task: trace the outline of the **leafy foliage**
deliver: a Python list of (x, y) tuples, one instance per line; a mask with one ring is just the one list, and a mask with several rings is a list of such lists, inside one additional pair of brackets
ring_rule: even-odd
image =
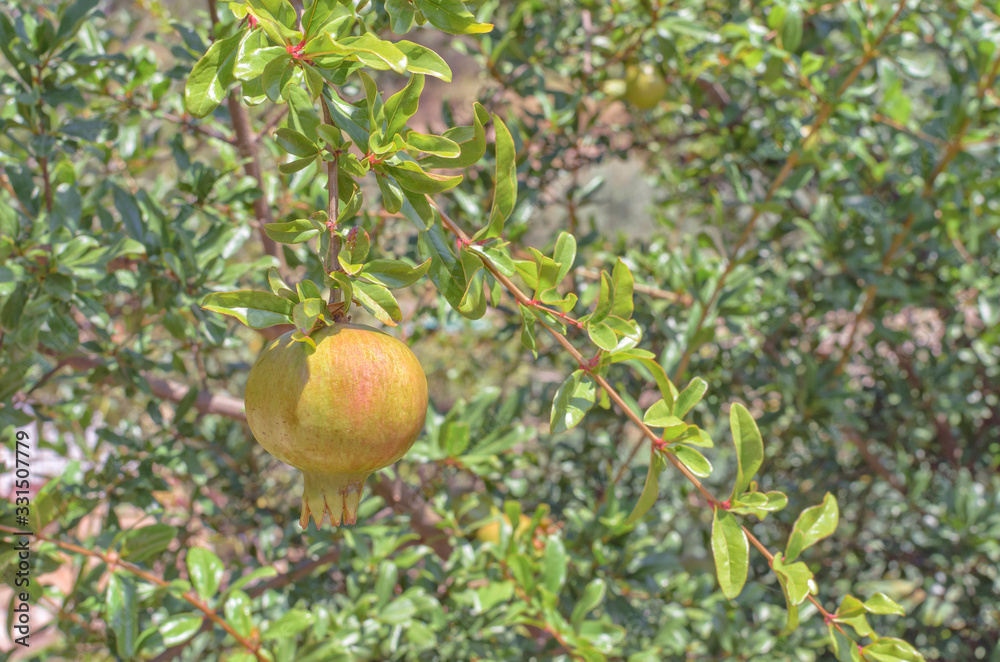
[[(0, 256), (0, 430), (28, 426), (42, 448), (71, 461), (32, 498), (35, 565), (62, 634), (38, 659), (408, 659), (547, 658), (653, 660), (675, 656), (818, 659), (824, 647), (840, 660), (980, 659), (995, 649), (1000, 520), (998, 310), (997, 79), (1000, 62), (995, 8), (887, 5), (561, 2), (254, 0), (179, 7), (75, 2), (22, 2), (0, 13)], [(250, 442), (238, 397), (252, 356), (280, 327), (299, 340), (347, 315), (398, 328), (426, 363), (435, 400), (422, 441), (365, 496), (357, 527), (303, 532), (290, 513), (290, 473)], [(639, 164), (655, 198), (650, 223), (600, 207), (618, 156)], [(457, 79), (452, 48), (490, 77), (476, 102), (429, 108), (433, 82)], [(45, 581), (46, 573), (70, 564), (72, 589)], [(5, 551), (0, 563), (9, 582), (15, 557)]]

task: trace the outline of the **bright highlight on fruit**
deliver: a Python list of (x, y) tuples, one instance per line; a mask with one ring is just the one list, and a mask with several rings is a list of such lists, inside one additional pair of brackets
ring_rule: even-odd
[(291, 331), (266, 346), (250, 371), (245, 393), (247, 420), (256, 439), (271, 455), (303, 471), (305, 482), (300, 523), (305, 528), (311, 517), (319, 528), (326, 514), (333, 525), (356, 523), (357, 511), (365, 480), (370, 474), (399, 460), (410, 448), (422, 430), (428, 406), (427, 382), (419, 361), (405, 343), (385, 333), (363, 325), (337, 324), (314, 331), (315, 351), (308, 343), (291, 340)]

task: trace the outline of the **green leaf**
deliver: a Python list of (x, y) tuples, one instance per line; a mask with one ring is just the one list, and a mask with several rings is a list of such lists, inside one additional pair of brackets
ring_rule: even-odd
[(224, 564), (214, 552), (208, 549), (199, 547), (193, 547), (187, 552), (186, 561), (189, 578), (196, 592), (203, 600), (207, 600), (215, 596), (218, 591), (225, 569)]
[(708, 385), (706, 381), (699, 377), (695, 377), (688, 385), (678, 396), (673, 408), (673, 412), (675, 416), (682, 418), (688, 413), (688, 411), (700, 401), (707, 390)]
[(596, 608), (603, 602), (606, 592), (606, 584), (603, 579), (597, 578), (587, 584), (580, 598), (574, 607), (571, 615), (570, 620), (575, 630), (579, 633), (579, 627), (585, 616), (591, 611)]
[(125, 576), (115, 573), (110, 574), (105, 593), (105, 621), (115, 636), (116, 649), (119, 656), (126, 659), (132, 659), (137, 651), (138, 627), (138, 608), (134, 581), (131, 576)]
[(244, 592), (240, 590), (234, 590), (229, 593), (224, 602), (224, 613), (226, 622), (230, 624), (237, 633), (245, 637), (250, 636), (253, 626), (252, 615), (252, 602), (249, 596)]
[(343, 252), (345, 251), (351, 264), (359, 264), (363, 263), (368, 254), (370, 246), (370, 238), (367, 232), (361, 226), (355, 226), (348, 232), (343, 245)]
[(425, 275), (431, 266), (431, 259), (426, 260), (415, 268), (400, 260), (376, 259), (366, 263), (362, 270), (361, 274), (376, 280), (387, 287), (394, 289), (408, 287)]
[(384, 136), (384, 141), (391, 141), (393, 137), (402, 132), (410, 118), (417, 113), (420, 96), (424, 86), (425, 77), (420, 74), (413, 74), (405, 87), (388, 99), (385, 103), (386, 128)]
[[(338, 41), (331, 35), (330, 41), (324, 43), (322, 54), (344, 55), (350, 58), (355, 59), (374, 69), (381, 70), (391, 69), (397, 73), (402, 73), (406, 72), (407, 56), (391, 42), (381, 40), (370, 31), (360, 36), (348, 37)], [(308, 53), (313, 57), (318, 53)]]
[(680, 426), (687, 427), (687, 424), (682, 420), (671, 413), (670, 408), (665, 400), (661, 399), (653, 403), (645, 413), (643, 419), (643, 423), (651, 427), (657, 427), (664, 428)]
[(461, 149), (458, 144), (451, 140), (442, 136), (423, 134), (413, 131), (408, 131), (403, 140), (404, 143), (401, 149), (412, 149), (444, 158), (457, 158), (461, 153)]
[(452, 71), (443, 58), (432, 50), (426, 47), (407, 40), (402, 40), (395, 43), (396, 47), (406, 56), (406, 70), (409, 72), (434, 76), (448, 82), (452, 81)]
[(169, 647), (184, 643), (192, 637), (200, 630), (204, 617), (199, 614), (183, 614), (170, 617), (158, 626), (158, 630), (165, 646)]
[(58, 28), (55, 33), (54, 40), (57, 43), (70, 36), (74, 35), (79, 29), (90, 12), (99, 4), (99, 0), (76, 0), (75, 2), (60, 13), (60, 19)]
[(534, 330), (534, 326), (537, 319), (531, 309), (519, 304), (522, 320), (520, 339), (523, 347), (532, 351), (535, 358), (537, 358), (537, 345)]
[[(626, 320), (631, 317), (634, 309), (633, 295), (634, 279), (627, 265), (619, 258), (612, 272), (613, 304), (609, 314)], [(677, 415), (683, 417), (683, 413)]]
[(734, 599), (739, 595), (747, 579), (749, 560), (749, 545), (745, 534), (735, 516), (717, 507), (714, 511), (712, 530), (712, 548), (718, 580), (723, 594), (729, 599)]
[(865, 660), (873, 660), (877, 662), (924, 662), (925, 658), (911, 645), (902, 639), (884, 637), (877, 640), (861, 649)]
[(247, 37), (248, 32), (244, 31), (236, 34), (231, 37), (214, 42), (203, 56), (194, 66), (187, 80), (185, 91), (185, 109), (195, 117), (204, 117), (213, 112), (225, 97), (229, 87), (235, 80), (234, 69), (238, 48), (242, 40)]
[(765, 493), (755, 492), (745, 493), (732, 503), (730, 511), (735, 514), (752, 514), (761, 519), (765, 518), (768, 513), (783, 509), (787, 504), (787, 496), (777, 490)]
[(274, 103), (285, 103), (285, 91), (291, 80), (295, 68), (291, 63), (291, 57), (287, 53), (274, 59), (267, 64), (262, 72), (261, 81), (265, 95)]
[[(731, 501), (735, 499), (746, 490), (763, 461), (763, 442), (755, 421), (748, 411), (742, 404), (734, 403), (730, 411), (730, 424), (734, 442), (737, 450), (737, 459), (738, 465), (737, 476), (731, 496)], [(692, 389), (695, 380), (687, 387)], [(695, 394), (699, 390), (695, 386)], [(696, 399), (701, 399), (699, 393)]]
[(666, 467), (666, 460), (654, 450), (651, 454), (651, 458), (643, 489), (635, 506), (623, 525), (629, 526), (635, 523), (645, 515), (656, 501), (659, 491), (659, 476)]
[(288, 222), (268, 223), (264, 225), (264, 230), (268, 237), (275, 241), (280, 243), (291, 244), (301, 243), (309, 240), (317, 236), (320, 232), (309, 219), (298, 219)]
[(502, 236), (505, 221), (509, 218), (516, 204), (517, 194), (516, 151), (512, 136), (504, 123), (495, 113), (493, 119), (495, 131), (496, 166), (494, 194), (488, 226), (477, 232), (473, 238), (479, 240)]
[(264, 328), (280, 324), (292, 323), (293, 303), (286, 298), (269, 293), (249, 290), (241, 290), (232, 292), (218, 292), (207, 295), (200, 304), (202, 308), (234, 317), (244, 324), (252, 328)]
[(304, 298), (301, 301), (293, 306), (292, 318), (296, 328), (305, 335), (311, 335), (317, 320), (324, 316), (326, 309), (326, 302), (319, 298)]
[(177, 531), (175, 527), (160, 523), (129, 530), (123, 538), (120, 556), (126, 560), (138, 563), (144, 562), (162, 553), (177, 536)]
[(783, 562), (779, 556), (775, 556), (772, 563), (773, 570), (784, 580), (783, 586), (786, 591), (786, 595), (791, 605), (800, 605), (810, 593), (816, 593), (816, 587), (812, 573), (804, 563), (800, 562), (788, 563)]
[(382, 196), (382, 200), (383, 206), (388, 213), (393, 214), (398, 213), (402, 207), (404, 196), (403, 192), (395, 178), (383, 175), (380, 171), (376, 177), (376, 181)]
[(557, 281), (560, 282), (565, 278), (573, 266), (577, 250), (577, 242), (573, 235), (566, 232), (560, 232), (557, 238), (553, 254), (553, 260), (560, 265), (557, 276)]
[(787, 545), (785, 553), (785, 561), (790, 562), (795, 560), (802, 551), (831, 535), (836, 529), (839, 518), (839, 510), (835, 497), (830, 493), (826, 493), (822, 504), (805, 509), (797, 519)]
[(249, 81), (261, 76), (266, 66), (275, 59), (287, 54), (286, 48), (279, 46), (268, 46), (262, 32), (256, 31), (240, 43), (237, 53), (233, 73), (235, 79), (242, 81)]
[(319, 152), (319, 147), (301, 133), (288, 128), (280, 128), (275, 133), (275, 141), (281, 148), (290, 154), (302, 157), (315, 157)]
[[(568, 557), (560, 536), (551, 536), (546, 541), (542, 562), (542, 584), (544, 588), (554, 595), (558, 595), (565, 583), (568, 565)], [(519, 518), (511, 518), (511, 522), (518, 522)]]
[(262, 640), (267, 641), (277, 639), (284, 639), (297, 636), (313, 625), (315, 618), (312, 613), (301, 609), (292, 609), (282, 614), (278, 619), (269, 624), (264, 631)]
[(616, 347), (618, 343), (618, 339), (612, 328), (603, 322), (597, 323), (587, 323), (586, 328), (589, 336), (592, 342), (602, 349), (609, 351), (613, 351)]
[(904, 608), (883, 593), (875, 593), (869, 599), (864, 602), (864, 606), (870, 613), (884, 615), (890, 615), (905, 616), (906, 613)]
[(416, 6), (431, 25), (445, 32), (452, 34), (473, 34), (486, 33), (492, 31), (493, 25), (477, 22), (474, 17), (461, 0), (413, 0)]
[(486, 134), (484, 124), (490, 119), (490, 114), (478, 101), (474, 106), (473, 126), (451, 128), (442, 135), (460, 145), (461, 153), (459, 157), (452, 159), (435, 156), (425, 157), (420, 160), (421, 165), (426, 168), (466, 168), (479, 162), (485, 154), (486, 148)]
[(401, 187), (409, 191), (426, 194), (435, 194), (451, 189), (460, 183), (463, 177), (462, 175), (445, 175), (425, 172), (417, 163), (408, 161), (397, 165), (383, 164), (375, 168), (383, 169), (394, 177)]
[(302, 28), (307, 39), (316, 35), (330, 24), (331, 20), (344, 20), (349, 18), (348, 11), (336, 0), (313, 0), (304, 10), (302, 14)]
[(700, 452), (688, 446), (682, 445), (675, 445), (668, 448), (667, 451), (673, 453), (691, 472), (700, 477), (706, 477), (710, 475), (712, 471), (712, 465)]
[(311, 165), (316, 159), (315, 155), (312, 157), (296, 159), (289, 162), (279, 164), (278, 168), (281, 173), (286, 174), (291, 174), (304, 169)]
[(576, 370), (566, 379), (557, 391), (552, 407), (550, 419), (550, 431), (554, 434), (568, 430), (576, 426), (594, 405), (596, 394), (596, 385), (589, 375), (582, 370)]
[(353, 282), (354, 290), (354, 298), (380, 321), (388, 326), (395, 326), (403, 318), (398, 304), (393, 296), (386, 287), (380, 284), (357, 280)]

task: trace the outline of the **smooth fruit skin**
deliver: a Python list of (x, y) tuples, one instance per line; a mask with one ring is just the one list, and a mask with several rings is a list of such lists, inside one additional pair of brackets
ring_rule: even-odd
[(397, 461), (407, 452), (422, 431), (428, 405), (427, 382), (419, 361), (407, 345), (394, 337), (365, 325), (337, 324), (312, 333), (315, 350), (307, 343), (291, 340), (291, 331), (266, 346), (249, 373), (245, 396), (248, 423), (256, 439), (271, 455), (303, 471), (305, 479), (301, 524), (305, 528), (311, 516), (319, 528), (326, 513), (334, 525), (356, 522), (357, 508), (365, 479), (373, 472)]
[(649, 110), (657, 106), (666, 96), (669, 90), (669, 84), (653, 67), (632, 67), (628, 68), (626, 79), (625, 99), (635, 107), (645, 110)]

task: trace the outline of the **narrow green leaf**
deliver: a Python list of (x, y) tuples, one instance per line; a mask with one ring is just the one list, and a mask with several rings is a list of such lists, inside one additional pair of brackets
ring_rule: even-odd
[(602, 349), (607, 351), (611, 351), (615, 349), (618, 343), (618, 339), (612, 328), (603, 322), (597, 323), (588, 323), (586, 327), (588, 334), (592, 342)]
[(293, 303), (286, 298), (269, 293), (249, 290), (211, 293), (204, 298), (200, 306), (204, 309), (232, 316), (251, 328), (264, 328), (280, 324), (287, 324), (292, 322)]
[(203, 56), (194, 66), (187, 80), (185, 91), (185, 108), (193, 117), (204, 117), (213, 112), (225, 97), (229, 87), (235, 80), (234, 69), (238, 47), (241, 41), (247, 37), (248, 32), (242, 31), (228, 38), (214, 42)]
[(405, 145), (404, 149), (409, 148), (425, 153), (430, 154), (444, 158), (455, 158), (461, 155), (461, 149), (459, 145), (446, 137), (419, 133), (414, 131), (408, 131), (405, 136)]
[(287, 222), (269, 223), (264, 225), (264, 230), (268, 237), (275, 241), (280, 243), (291, 244), (301, 243), (309, 240), (317, 236), (320, 232), (309, 219), (299, 219)]
[(643, 489), (635, 506), (623, 525), (628, 526), (635, 523), (645, 515), (656, 501), (659, 491), (659, 476), (666, 467), (666, 460), (653, 449)]
[(493, 24), (480, 23), (476, 21), (474, 17), (461, 0), (413, 0), (416, 6), (431, 25), (450, 34), (475, 34), (491, 32)]
[(502, 236), (504, 224), (511, 214), (516, 204), (517, 192), (516, 151), (512, 136), (504, 123), (495, 113), (493, 119), (495, 132), (496, 165), (494, 194), (488, 226), (475, 234), (474, 239), (479, 240)]
[(674, 406), (673, 413), (682, 419), (694, 405), (695, 406), (702, 398), (707, 389), (708, 385), (706, 381), (699, 377), (695, 377), (688, 385), (678, 396)]
[[(763, 442), (755, 421), (748, 411), (742, 404), (734, 403), (730, 411), (730, 424), (734, 442), (737, 450), (737, 459), (738, 465), (737, 476), (731, 496), (731, 501), (735, 499), (746, 490), (763, 461)], [(688, 389), (694, 385), (693, 380)]]
[(170, 617), (158, 626), (158, 630), (163, 640), (163, 645), (169, 647), (184, 643), (196, 634), (200, 629), (203, 622), (203, 616), (199, 614), (183, 614)]
[(275, 141), (281, 148), (290, 154), (302, 157), (313, 157), (319, 153), (319, 147), (301, 133), (288, 128), (279, 128), (275, 133)]
[[(626, 320), (631, 318), (634, 308), (633, 295), (634, 279), (627, 265), (620, 258), (615, 265), (611, 277), (613, 289), (613, 304), (609, 314)], [(677, 415), (682, 417), (683, 413)]]
[(419, 101), (424, 85), (425, 77), (420, 74), (413, 74), (405, 87), (388, 99), (385, 103), (386, 128), (384, 136), (384, 141), (390, 141), (393, 137), (402, 132), (410, 118), (417, 112)]
[(199, 547), (189, 548), (186, 558), (186, 564), (190, 580), (196, 592), (203, 600), (207, 600), (215, 596), (221, 583), (225, 568), (223, 563), (215, 553), (208, 549)]
[(810, 593), (816, 593), (816, 587), (812, 573), (804, 562), (784, 563), (779, 556), (775, 556), (772, 564), (773, 570), (784, 579), (789, 602), (793, 605), (800, 605)]
[(408, 287), (425, 275), (431, 266), (431, 258), (413, 268), (408, 264), (399, 260), (377, 259), (366, 263), (362, 270), (362, 274), (376, 280), (387, 287), (394, 289)]
[(406, 70), (409, 72), (434, 76), (447, 82), (452, 81), (452, 71), (443, 58), (432, 50), (426, 47), (407, 40), (400, 40), (394, 44), (406, 57)]
[(712, 466), (705, 456), (695, 449), (685, 445), (672, 445), (667, 451), (675, 454), (678, 459), (693, 473), (697, 476), (704, 477), (711, 475), (712, 470)]
[(596, 394), (596, 385), (589, 375), (582, 370), (576, 370), (566, 379), (557, 391), (552, 407), (550, 419), (550, 430), (554, 434), (568, 430), (576, 426), (594, 405)]
[(461, 153), (458, 158), (451, 159), (433, 156), (420, 159), (421, 165), (426, 168), (463, 168), (471, 166), (479, 162), (485, 154), (486, 148), (486, 134), (484, 124), (490, 119), (490, 114), (478, 101), (474, 106), (473, 126), (464, 127), (456, 127), (447, 131), (442, 135), (460, 145)]
[(389, 326), (395, 326), (403, 318), (398, 304), (393, 296), (386, 287), (380, 284), (357, 280), (353, 282), (354, 290), (354, 297), (371, 313), (380, 321)]
[(133, 578), (127, 575), (121, 575), (116, 572), (110, 575), (108, 581), (105, 593), (105, 621), (110, 629), (115, 635), (115, 642), (118, 655), (125, 659), (132, 659), (137, 651), (138, 628), (138, 617), (139, 611), (136, 596), (136, 591)]
[(401, 187), (409, 191), (426, 194), (436, 194), (453, 188), (460, 183), (463, 177), (462, 175), (444, 175), (426, 172), (415, 162), (407, 161), (397, 165), (383, 164), (375, 168), (383, 169), (394, 177)]
[[(544, 588), (554, 595), (559, 595), (565, 583), (569, 564), (567, 554), (560, 536), (552, 536), (547, 539), (542, 560), (542, 580)], [(520, 520), (512, 518), (512, 523)]]
[(573, 609), (570, 620), (575, 630), (579, 633), (579, 627), (586, 615), (591, 611), (599, 606), (603, 602), (606, 592), (606, 584), (604, 580), (600, 578), (596, 578), (587, 584), (580, 598)]
[(910, 644), (903, 640), (895, 638), (883, 637), (864, 647), (861, 652), (865, 660), (873, 660), (877, 662), (924, 662), (925, 657)]
[(839, 518), (839, 510), (835, 497), (830, 493), (826, 493), (822, 504), (805, 509), (799, 516), (794, 526), (792, 535), (786, 548), (785, 557), (786, 562), (791, 562), (804, 550), (832, 534), (836, 529)]
[(747, 579), (749, 560), (749, 545), (745, 534), (735, 516), (717, 507), (714, 511), (712, 530), (712, 547), (718, 580), (723, 594), (729, 599), (734, 599), (739, 595)]
[(291, 63), (291, 58), (287, 53), (272, 60), (265, 66), (261, 76), (261, 81), (265, 95), (274, 103), (285, 103), (285, 92), (291, 80), (294, 69)]

